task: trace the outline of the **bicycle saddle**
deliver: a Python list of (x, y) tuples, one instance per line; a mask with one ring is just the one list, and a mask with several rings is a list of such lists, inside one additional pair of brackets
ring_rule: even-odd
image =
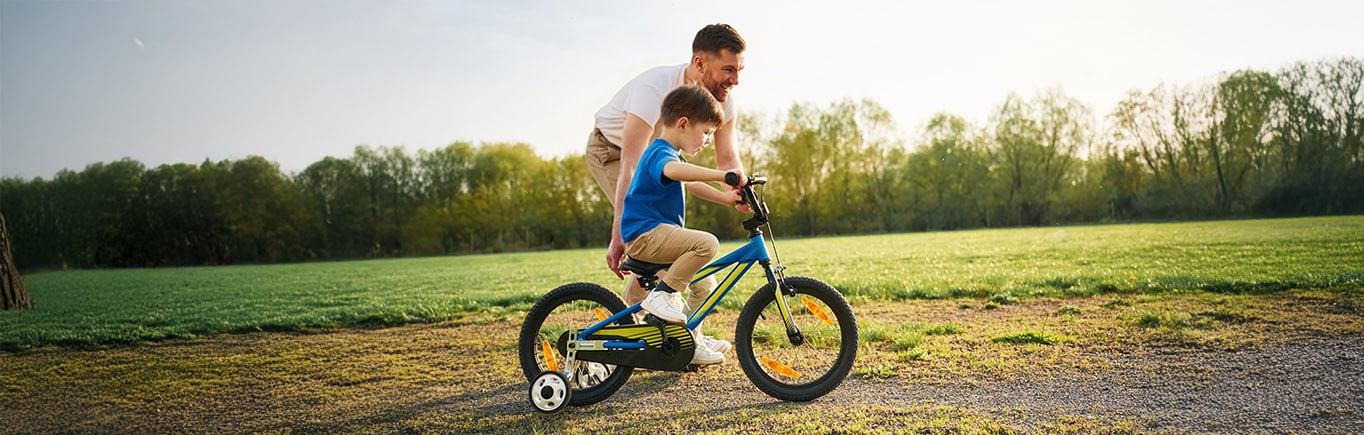
[(656, 276), (659, 271), (669, 268), (672, 264), (663, 264), (651, 263), (627, 257), (626, 261), (620, 265), (619, 270), (626, 271), (641, 277), (647, 277)]

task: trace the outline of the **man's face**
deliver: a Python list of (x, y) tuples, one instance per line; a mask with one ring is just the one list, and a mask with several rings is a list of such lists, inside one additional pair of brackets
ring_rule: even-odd
[(726, 102), (732, 88), (739, 83), (739, 73), (744, 68), (743, 57), (742, 53), (736, 53), (727, 49), (721, 49), (718, 55), (710, 53), (700, 53), (701, 61), (700, 66), (702, 86), (708, 90), (720, 102)]

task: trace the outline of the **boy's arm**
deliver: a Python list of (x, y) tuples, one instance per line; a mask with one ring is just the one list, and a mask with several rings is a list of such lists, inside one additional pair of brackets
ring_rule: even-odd
[[(666, 163), (663, 172), (665, 177), (680, 182), (718, 182), (725, 183), (727, 171), (716, 170), (678, 161)], [(735, 190), (722, 191), (701, 183), (686, 183), (686, 189), (692, 194), (702, 199), (722, 205), (731, 206), (737, 203), (740, 198)], [(747, 181), (740, 178), (738, 188)]]
[(733, 190), (719, 190), (706, 183), (700, 182), (686, 182), (685, 186), (688, 192), (694, 196), (724, 206), (734, 206), (740, 199), (739, 195)]
[(663, 175), (669, 179), (677, 181), (686, 182), (700, 181), (701, 182), (725, 182), (727, 172), (708, 168), (680, 161), (673, 161), (665, 164), (663, 171)]

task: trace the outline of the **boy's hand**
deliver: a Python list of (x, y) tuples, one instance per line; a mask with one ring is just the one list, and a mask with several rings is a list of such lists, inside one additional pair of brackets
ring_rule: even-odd
[(742, 197), (739, 193), (739, 188), (735, 188), (731, 191), (734, 197), (735, 208), (741, 212), (747, 214), (754, 212), (752, 208), (748, 203), (742, 201)]
[(752, 213), (752, 207), (743, 202), (743, 198), (740, 193), (743, 186), (747, 184), (747, 176), (740, 170), (738, 171), (730, 171), (726, 173), (726, 184), (731, 185), (732, 202), (737, 210), (745, 214)]

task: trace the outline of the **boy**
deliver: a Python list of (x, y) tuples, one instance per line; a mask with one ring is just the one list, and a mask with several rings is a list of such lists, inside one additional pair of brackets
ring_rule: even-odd
[[(677, 290), (686, 289), (695, 273), (715, 257), (719, 242), (711, 233), (683, 228), (685, 209), (684, 182), (727, 182), (741, 188), (743, 181), (735, 172), (726, 172), (685, 163), (680, 154), (694, 155), (712, 140), (717, 127), (724, 122), (723, 107), (710, 92), (700, 86), (686, 85), (671, 91), (663, 100), (661, 114), (662, 134), (649, 145), (641, 156), (623, 203), (621, 233), (629, 257), (653, 263), (672, 263), (670, 270), (641, 303), (643, 308), (663, 320), (676, 323), (685, 323), (687, 309), (677, 294)], [(741, 200), (736, 191), (707, 188), (691, 191), (698, 197), (719, 204), (730, 206)], [(697, 346), (692, 364), (716, 364), (724, 361), (723, 355), (707, 346)]]

